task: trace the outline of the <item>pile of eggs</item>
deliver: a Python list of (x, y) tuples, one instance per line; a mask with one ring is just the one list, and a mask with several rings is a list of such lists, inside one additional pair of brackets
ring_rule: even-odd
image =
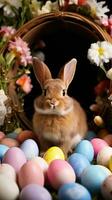
[(96, 136), (93, 131), (88, 131), (87, 137), (78, 144), (75, 148), (72, 154), (69, 155), (67, 159), (65, 159), (65, 156), (62, 150), (58, 146), (53, 146), (50, 148), (41, 156), (40, 155), (38, 144), (33, 135), (32, 131), (27, 130), (23, 130), (19, 128), (12, 133), (6, 135), (2, 132), (0, 132), (0, 200), (18, 200), (16, 199), (25, 200), (52, 200), (53, 196), (52, 194), (56, 193), (56, 199), (63, 200), (89, 200), (96, 199), (96, 196), (106, 200), (112, 200), (112, 135), (108, 134), (107, 131), (102, 129), (99, 134), (100, 138)]

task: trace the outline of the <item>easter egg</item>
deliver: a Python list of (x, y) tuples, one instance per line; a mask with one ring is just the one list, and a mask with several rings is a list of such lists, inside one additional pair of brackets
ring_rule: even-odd
[(108, 145), (112, 147), (112, 134), (110, 134), (106, 135), (103, 139), (105, 140), (103, 141), (106, 141)]
[(19, 142), (17, 140), (10, 138), (6, 138), (8, 137), (4, 138), (1, 140), (1, 144), (3, 144), (9, 147), (18, 147), (19, 146)]
[(100, 151), (106, 146), (108, 146), (108, 145), (103, 139), (97, 138), (95, 138), (91, 140), (92, 146), (93, 144), (94, 152), (94, 153), (96, 157), (99, 152)]
[(5, 164), (0, 164), (0, 174), (3, 174), (11, 179), (16, 182), (16, 173), (14, 169), (11, 165), (7, 164), (3, 163)]
[(1, 144), (0, 145), (0, 159), (2, 160), (3, 157), (9, 148), (8, 146)]
[(3, 158), (3, 161), (1, 162), (9, 164), (13, 167), (14, 167), (14, 168), (17, 173), (25, 162), (26, 164), (26, 158), (24, 153), (20, 148), (16, 147), (11, 147), (13, 148), (8, 149)]
[(21, 143), (22, 143), (26, 140), (29, 139), (33, 139), (34, 137), (33, 132), (29, 130), (24, 130), (20, 132), (18, 133), (20, 134), (18, 134), (16, 139)]
[(21, 148), (24, 153), (27, 159), (28, 160), (32, 159), (34, 157), (38, 156), (39, 152), (39, 149), (37, 144), (34, 140), (30, 139), (25, 140), (21, 145), (20, 148), (20, 150)]
[(16, 139), (18, 135), (18, 133), (14, 132), (10, 132), (12, 133), (9, 133), (6, 135), (8, 139), (9, 138)]
[(44, 184), (44, 175), (42, 170), (39, 165), (32, 160), (30, 160), (26, 162), (21, 168), (18, 174), (18, 181), (20, 188), (22, 188), (29, 184), (33, 184), (31, 183), (37, 184), (43, 186)]
[(0, 175), (0, 200), (14, 200), (18, 199), (19, 195), (19, 190), (18, 186), (15, 181), (14, 181), (6, 176), (7, 175), (1, 174)]
[(92, 200), (91, 196), (88, 190), (83, 186), (78, 183), (68, 183), (63, 185), (59, 188), (58, 195), (59, 200)]
[(53, 188), (57, 189), (62, 185), (66, 183), (75, 182), (76, 178), (75, 172), (74, 171), (70, 164), (66, 161), (65, 160), (57, 159), (55, 160), (53, 160), (50, 164), (47, 172), (48, 178), (48, 179), (50, 183)]
[(0, 143), (2, 139), (5, 138), (5, 133), (1, 131), (0, 132)]
[(64, 160), (65, 158), (63, 151), (61, 150), (62, 149), (56, 146), (52, 146), (54, 147), (49, 148), (45, 153), (43, 157), (47, 162), (48, 164), (52, 163), (50, 162), (56, 159), (60, 159)]
[(90, 141), (86, 140), (83, 140), (79, 143), (78, 144), (75, 149), (75, 153), (78, 153), (83, 155), (91, 162), (93, 160), (94, 156), (94, 150), (92, 145)]
[(106, 178), (101, 186), (101, 193), (105, 200), (112, 200), (112, 175), (111, 175)]
[(89, 140), (89, 141), (96, 137), (96, 133), (93, 131), (88, 131), (86, 135), (86, 138), (85, 139)]
[(20, 194), (20, 200), (52, 200), (52, 198), (50, 194), (47, 189), (39, 185), (35, 184), (30, 184), (26, 186), (22, 189), (22, 190)]
[(48, 164), (43, 158), (38, 156), (39, 157), (35, 157), (31, 159), (36, 162), (40, 167), (45, 175), (48, 169)]
[(108, 130), (103, 128), (104, 129), (100, 129), (97, 135), (98, 135), (99, 138), (104, 139), (104, 137), (108, 135), (109, 134)]
[(104, 165), (102, 166), (107, 166), (108, 167), (110, 157), (112, 156), (112, 147), (107, 146), (105, 147), (98, 153), (97, 158), (97, 164)]
[(85, 186), (92, 194), (95, 194), (99, 192), (102, 184), (104, 180), (108, 177), (109, 173), (107, 171), (96, 165), (91, 165), (89, 166), (83, 170), (83, 171), (81, 175), (81, 184)]
[(68, 162), (72, 167), (73, 168), (77, 178), (80, 179), (81, 174), (86, 167), (90, 165), (90, 163), (87, 158), (83, 155), (78, 153), (72, 153), (74, 154), (70, 154), (72, 155), (68, 157)]

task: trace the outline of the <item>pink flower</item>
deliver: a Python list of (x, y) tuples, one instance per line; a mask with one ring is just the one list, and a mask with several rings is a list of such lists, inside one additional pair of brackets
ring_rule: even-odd
[(110, 15), (109, 19), (108, 17), (104, 18), (101, 20), (101, 24), (105, 27), (106, 27), (106, 28), (112, 38), (112, 15)]
[(2, 26), (0, 30), (0, 34), (6, 38), (12, 38), (10, 37), (16, 33), (16, 31), (13, 27), (9, 26)]
[(19, 58), (21, 66), (22, 65), (27, 66), (27, 64), (32, 64), (32, 58), (30, 50), (27, 43), (24, 41), (19, 37), (15, 37), (15, 41), (10, 41), (9, 46), (9, 51), (11, 50), (15, 54), (17, 58)]
[(21, 76), (16, 82), (17, 85), (21, 86), (22, 90), (26, 93), (28, 94), (31, 90), (33, 86), (31, 85), (31, 81), (30, 77), (25, 74)]

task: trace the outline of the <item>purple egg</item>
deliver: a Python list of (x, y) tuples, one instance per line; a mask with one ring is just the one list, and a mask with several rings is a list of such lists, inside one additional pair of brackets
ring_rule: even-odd
[(21, 193), (20, 194), (20, 200), (36, 200), (34, 199), (39, 200), (52, 200), (52, 197), (49, 192), (45, 187), (40, 186), (36, 184), (30, 184), (28, 185), (22, 189)]

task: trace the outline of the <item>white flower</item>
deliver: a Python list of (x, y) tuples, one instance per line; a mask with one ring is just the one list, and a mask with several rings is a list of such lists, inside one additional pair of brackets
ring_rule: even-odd
[(3, 105), (5, 104), (0, 102), (0, 125), (1, 127), (4, 123), (5, 117), (7, 113), (7, 110), (5, 105)]
[(39, 14), (50, 13), (52, 11), (57, 10), (58, 6), (58, 2), (57, 1), (55, 2), (54, 3), (48, 0), (47, 2), (46, 0), (45, 6), (44, 4), (40, 10), (38, 10), (38, 14), (41, 15)]
[(4, 16), (5, 16), (8, 17), (6, 16), (14, 17), (15, 15), (15, 14), (12, 10), (10, 6), (11, 5), (6, 5), (6, 7), (5, 5), (3, 9), (4, 11)]
[[(68, 5), (72, 5), (73, 4), (78, 5), (78, 0), (69, 0), (68, 3)], [(65, 7), (66, 1), (66, 0), (59, 0), (59, 5), (63, 7), (64, 5)]]
[(106, 41), (99, 41), (95, 43), (92, 43), (89, 49), (88, 50), (88, 56), (87, 54), (88, 59), (92, 62), (90, 63), (96, 64), (96, 65), (101, 67), (103, 64), (104, 63), (108, 63), (109, 61), (112, 57), (112, 44)]
[(0, 0), (0, 4), (3, 6), (4, 5), (9, 5), (15, 7), (16, 9), (20, 9), (18, 8), (22, 7), (22, 0)]
[(5, 94), (4, 90), (2, 89), (0, 89), (0, 103), (4, 103), (8, 98)]
[(106, 75), (108, 79), (109, 78), (111, 81), (112, 79), (112, 68), (111, 68), (107, 71)]
[(7, 113), (7, 109), (5, 105), (5, 102), (8, 98), (5, 94), (4, 90), (2, 88), (0, 91), (0, 126), (4, 124), (5, 117)]
[(88, 0), (87, 3), (90, 7), (91, 9), (91, 13), (92, 17), (96, 16), (97, 17), (100, 19), (105, 17), (107, 15), (105, 13), (109, 12), (109, 10), (107, 6), (105, 6), (106, 1), (105, 3), (105, 1), (98, 2), (95, 0)]

